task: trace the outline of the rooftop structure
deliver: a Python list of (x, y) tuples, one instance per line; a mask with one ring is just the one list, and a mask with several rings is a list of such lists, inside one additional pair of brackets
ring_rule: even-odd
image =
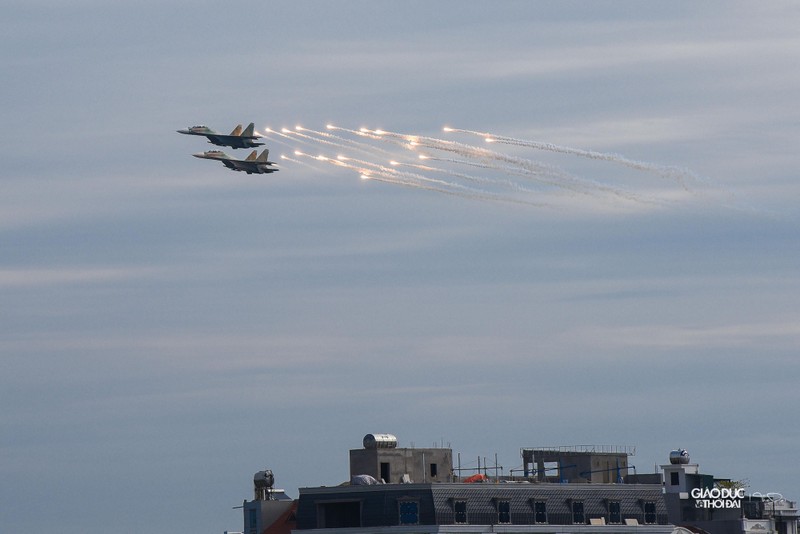
[(386, 484), (394, 483), (427, 482), (452, 482), (452, 451), (448, 448), (398, 448), (396, 437), (390, 434), (367, 434), (363, 441), (364, 448), (350, 450), (350, 477), (366, 475)]
[(798, 534), (797, 504), (778, 495), (747, 495), (744, 489), (727, 480), (701, 474), (684, 450), (671, 451), (669, 464), (661, 466), (662, 473), (631, 474), (628, 459), (635, 451), (632, 447), (584, 446), (521, 449), (524, 476), (487, 476), (491, 468), (468, 477), (456, 476), (450, 448), (401, 448), (392, 434), (368, 434), (363, 441), (364, 448), (350, 450), (350, 481), (338, 486), (300, 488), (298, 500), (291, 500), (280, 490), (272, 490), (272, 471), (260, 471), (254, 478), (255, 500), (244, 503), (244, 534), (529, 534)]
[(661, 466), (664, 476), (664, 499), (672, 522), (685, 528), (717, 534), (797, 534), (799, 517), (796, 502), (788, 501), (778, 494), (747, 494), (743, 485), (700, 472), (698, 464), (691, 463), (689, 455), (685, 450), (677, 450), (670, 454), (670, 463)]
[(621, 482), (628, 473), (628, 456), (635, 454), (635, 448), (628, 446), (577, 445), (577, 446), (533, 448), (522, 449), (523, 468), (525, 477), (535, 476), (536, 481), (612, 483)]

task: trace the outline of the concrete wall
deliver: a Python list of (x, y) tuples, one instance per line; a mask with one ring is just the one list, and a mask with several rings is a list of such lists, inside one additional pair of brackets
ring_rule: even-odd
[(244, 534), (260, 534), (271, 525), (285, 512), (294, 505), (294, 500), (268, 501), (255, 500), (243, 502), (244, 530)]
[[(365, 474), (372, 476), (378, 480), (384, 479), (385, 483), (400, 483), (404, 474), (408, 474), (412, 482), (418, 483), (431, 482), (449, 482), (452, 478), (452, 449), (438, 448), (386, 448), (384, 449), (355, 449), (350, 451), (350, 476)], [(381, 464), (388, 464), (388, 473), (382, 469)], [(432, 463), (436, 466), (434, 475), (431, 468)]]

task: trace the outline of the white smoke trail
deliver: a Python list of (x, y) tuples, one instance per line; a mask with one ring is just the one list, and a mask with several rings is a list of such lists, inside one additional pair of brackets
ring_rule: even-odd
[[(450, 163), (484, 169), (494, 170), (509, 174), (530, 178), (531, 171), (515, 167), (505, 166), (487, 162), (473, 161), (451, 158), (444, 158), (428, 155), (419, 155), (420, 159)], [(518, 185), (514, 182), (507, 180), (509, 187), (519, 188), (520, 191), (533, 192), (539, 192)], [(549, 185), (557, 185), (545, 180), (541, 179), (536, 181)], [(558, 184), (558, 186), (563, 188), (563, 184)]]
[(488, 163), (476, 162), (465, 160), (461, 160), (453, 158), (442, 158), (434, 156), (428, 155), (419, 155), (420, 159), (452, 163), (460, 165), (470, 166), (478, 168), (488, 169), (492, 169), (496, 170), (499, 168), (495, 165), (492, 165)]
[[(376, 170), (367, 177), (371, 178), (376, 174), (383, 177), (385, 182), (437, 192), (445, 194), (474, 200), (493, 201), (527, 205), (531, 206), (553, 208), (548, 204), (528, 201), (511, 197), (505, 197), (488, 192), (474, 189), (443, 181), (435, 180), (422, 176), (411, 173), (400, 172), (388, 173), (382, 170)], [(401, 177), (414, 177), (424, 180), (423, 183), (412, 181), (406, 181)], [(429, 185), (428, 182), (445, 184), (445, 187), (433, 185)]]
[(307, 162), (298, 160), (287, 156), (282, 154), (279, 159), (293, 163), (318, 171), (321, 169), (317, 166)]
[(363, 128), (360, 130), (356, 130), (340, 127), (330, 124), (326, 127), (331, 130), (337, 130), (346, 132), (362, 137), (373, 139), (380, 139), (380, 137), (374, 134), (370, 133), (369, 129)]
[[(323, 139), (321, 139), (302, 133), (296, 131), (292, 131), (291, 134), (310, 141), (308, 144), (317, 143), (325, 145), (332, 146), (339, 148), (348, 149), (349, 147), (343, 144)], [(308, 131), (308, 129), (298, 126), (297, 129), (301, 129), (304, 131)]]
[[(339, 147), (349, 149), (354, 149), (369, 155), (374, 155), (377, 151), (386, 155), (391, 155), (390, 152), (378, 147), (326, 132), (314, 130), (308, 128), (302, 127), (302, 131), (307, 131), (315, 135), (343, 143), (344, 144)], [(333, 129), (338, 128), (330, 124), (326, 128)]]
[[(368, 179), (401, 186), (432, 191), (460, 196), (466, 196), (472, 198), (472, 196), (448, 190), (448, 189), (425, 184), (424, 180), (418, 181), (407, 179), (412, 173), (399, 173), (391, 169), (375, 163), (348, 157), (331, 158), (324, 156), (313, 156), (300, 152), (295, 152), (295, 154), (317, 160), (324, 161), (353, 170), (357, 171), (362, 179)], [(351, 165), (350, 161), (362, 164), (363, 166)]]
[[(372, 162), (343, 156), (332, 158), (323, 155), (315, 156), (296, 151), (296, 155), (313, 159), (319, 161), (325, 161), (346, 168), (357, 171), (363, 179), (372, 179), (391, 184), (437, 192), (444, 194), (465, 198), (488, 201), (498, 201), (542, 207), (552, 207), (550, 205), (496, 195), (490, 192), (472, 188), (449, 182), (432, 178), (414, 173), (403, 172)], [(354, 166), (351, 162), (358, 164)]]
[(663, 177), (677, 181), (684, 189), (689, 190), (683, 178), (688, 177), (696, 180), (698, 177), (688, 170), (672, 166), (668, 166), (630, 159), (619, 154), (599, 152), (541, 142), (520, 139), (471, 130), (452, 128), (446, 128), (445, 131), (465, 133), (484, 137), (487, 142), (495, 142), (536, 149), (574, 155), (586, 158), (617, 163), (635, 169), (654, 173)]
[(294, 155), (313, 160), (312, 162), (298, 161), (283, 155), (280, 157), (286, 160), (295, 162), (320, 172), (327, 172), (330, 168), (326, 165), (322, 166), (321, 163), (326, 163), (327, 158), (311, 155), (295, 149), (294, 151)]
[[(287, 135), (271, 130), (267, 128), (265, 133), (262, 137), (271, 141), (288, 147), (293, 149), (297, 147), (296, 146), (298, 140), (294, 139)], [(292, 143), (276, 138), (275, 136), (280, 136), (288, 139), (294, 142)]]
[(288, 134), (293, 133), (286, 128), (282, 128), (281, 131), (272, 130), (271, 128), (266, 128), (265, 133), (267, 136), (271, 134), (279, 136), (288, 139), (293, 140), (297, 140)]
[(347, 157), (340, 156), (336, 159), (343, 161), (353, 161), (377, 170), (384, 174), (417, 181), (417, 182), (434, 184), (440, 186), (467, 191), (478, 194), (490, 194), (489, 192), (471, 188), (459, 184), (432, 178), (415, 173), (405, 172), (373, 162)]
[[(419, 164), (392, 161), (391, 164), (396, 165), (408, 166), (422, 170), (444, 174), (465, 180), (470, 182), (488, 185), (499, 185), (520, 192), (538, 194), (538, 191), (526, 188), (510, 180), (488, 177), (481, 177), (458, 172), (448, 169)], [(434, 159), (432, 158), (419, 156), (424, 159)]]
[[(536, 175), (534, 182), (580, 194), (592, 196), (596, 196), (598, 192), (608, 193), (618, 197), (641, 202), (652, 202), (648, 199), (643, 199), (630, 193), (588, 180), (567, 175), (568, 178), (575, 178), (575, 185), (560, 182), (555, 178), (549, 179), (541, 175)], [(503, 173), (532, 179), (532, 171), (523, 165), (501, 165), (483, 162), (479, 162), (450, 158), (439, 158), (425, 155), (424, 159), (428, 159), (493, 170), (497, 170)], [(532, 191), (519, 185), (523, 191)], [(580, 186), (582, 182), (586, 182), (584, 186)]]
[(414, 149), (417, 145), (458, 154), (465, 157), (478, 159), (485, 162), (492, 160), (500, 161), (521, 167), (535, 175), (546, 175), (575, 180), (579, 179), (556, 167), (535, 162), (522, 158), (511, 156), (484, 148), (432, 137), (398, 133), (381, 130), (368, 131), (380, 138), (386, 137), (407, 142), (403, 146)]
[[(291, 142), (310, 145), (336, 147), (349, 159), (350, 165), (322, 156), (307, 156), (318, 161), (324, 160), (386, 183), (437, 191), (477, 199), (510, 202), (521, 202), (511, 192), (541, 196), (545, 187), (553, 190), (605, 199), (617, 199), (628, 202), (666, 204), (637, 193), (571, 174), (558, 167), (518, 156), (481, 147), (434, 137), (363, 128), (356, 130), (328, 124), (327, 129), (343, 135), (296, 126), (296, 131), (284, 129), (282, 133), (266, 130), (273, 136), (279, 136)], [(500, 143), (531, 148), (556, 150), (577, 156), (619, 163), (640, 170), (660, 172), (662, 176), (674, 176), (686, 188), (678, 173), (680, 169), (635, 161), (615, 154), (607, 154), (472, 131), (451, 128), (446, 130), (484, 136)], [(468, 174), (442, 166), (401, 163), (421, 172), (407, 172), (373, 162), (377, 157), (397, 155), (397, 150), (387, 150), (376, 145), (387, 143), (402, 149), (423, 152), (422, 159), (472, 167), (496, 172)], [(447, 180), (429, 177), (431, 173), (449, 176), (455, 180)], [(354, 151), (363, 154), (363, 159), (349, 158)], [(523, 201), (522, 203), (550, 207), (554, 205)], [(483, 188), (463, 185), (467, 182), (487, 186)], [(509, 193), (501, 193), (499, 188), (507, 189)], [(441, 153), (451, 153), (451, 158)], [(280, 143), (290, 145), (280, 140), (274, 140)], [(511, 176), (522, 177), (524, 181)]]
[[(404, 140), (412, 146), (424, 146), (428, 148), (456, 153), (464, 157), (478, 158), (484, 161), (491, 160), (500, 161), (526, 171), (525, 176), (544, 184), (569, 190), (576, 193), (587, 194), (595, 194), (599, 192), (612, 195), (625, 200), (639, 202), (649, 202), (632, 193), (627, 192), (590, 180), (579, 178), (555, 167), (537, 163), (527, 159), (509, 155), (470, 145), (426, 136), (419, 136), (379, 130), (368, 131), (380, 137), (386, 136), (390, 138)], [(513, 169), (500, 167), (507, 172), (513, 172)]]
[[(317, 136), (302, 134), (296, 134), (304, 137), (324, 145), (333, 146), (344, 149), (350, 149), (353, 147), (349, 143), (332, 141), (332, 140), (322, 138), (318, 137), (324, 132), (320, 132), (303, 127), (298, 126), (295, 128), (304, 132), (309, 132)], [(329, 136), (329, 138), (336, 137), (334, 136)], [(344, 138), (339, 138), (343, 141), (344, 141)], [(328, 138), (328, 135), (324, 136)]]

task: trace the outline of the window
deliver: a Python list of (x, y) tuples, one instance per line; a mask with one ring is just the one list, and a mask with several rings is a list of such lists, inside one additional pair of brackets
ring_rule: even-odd
[(497, 502), (498, 519), (498, 523), (503, 524), (511, 524), (510, 507), (510, 501), (506, 500), (501, 500)]
[(402, 525), (414, 525), (419, 524), (419, 503), (416, 501), (399, 501), (399, 523)]
[(546, 524), (548, 521), (547, 517), (546, 502), (544, 501), (534, 501), (534, 509), (535, 523), (540, 524)]
[(386, 484), (390, 483), (390, 464), (387, 462), (380, 462), (380, 477)]
[(455, 500), (454, 503), (454, 523), (459, 524), (467, 524), (467, 504), (465, 500)]
[(670, 475), (670, 485), (675, 486), (679, 485), (679, 473), (677, 472), (671, 472)]
[(608, 515), (609, 513), (608, 522), (611, 524), (621, 524), (621, 509), (619, 501), (608, 501)]
[(322, 503), (318, 505), (318, 528), (352, 528), (361, 527), (361, 506), (359, 501), (345, 501), (341, 502)]
[(571, 506), (572, 510), (572, 520), (573, 524), (585, 524), (584, 505), (583, 501), (573, 501)]
[(747, 500), (741, 503), (742, 508), (745, 519), (761, 519), (763, 516), (763, 501)]
[(431, 463), (430, 466), (430, 477), (433, 478), (437, 478), (438, 474), (438, 467), (436, 463)]
[(655, 502), (648, 501), (644, 503), (644, 524), (656, 524), (656, 509)]

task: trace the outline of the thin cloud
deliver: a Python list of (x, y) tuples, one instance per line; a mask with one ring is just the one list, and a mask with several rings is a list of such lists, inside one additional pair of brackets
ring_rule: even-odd
[(732, 348), (749, 349), (756, 351), (780, 349), (789, 349), (800, 345), (800, 318), (771, 322), (738, 323), (714, 326), (698, 326), (666, 324), (653, 324), (641, 326), (590, 328), (571, 332), (585, 343), (606, 349), (615, 348), (684, 349), (690, 348), (700, 350)]
[(7, 288), (25, 288), (55, 286), (105, 284), (136, 279), (150, 278), (160, 273), (162, 269), (146, 267), (68, 267), (64, 268), (37, 268), (15, 269), (0, 269), (0, 287)]

